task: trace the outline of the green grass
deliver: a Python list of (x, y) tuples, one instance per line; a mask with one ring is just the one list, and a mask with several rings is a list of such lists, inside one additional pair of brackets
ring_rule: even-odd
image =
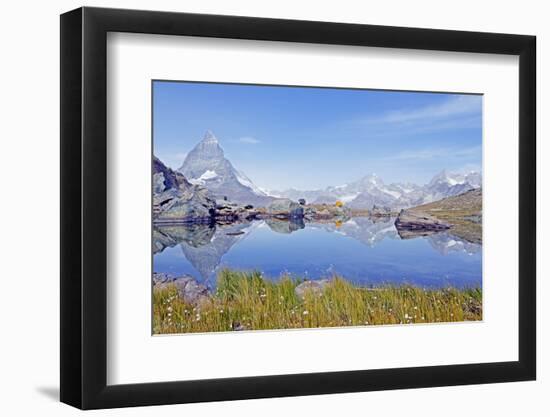
[(218, 274), (217, 289), (215, 293), (203, 299), (196, 305), (189, 304), (180, 299), (176, 287), (171, 285), (153, 289), (153, 330), (155, 334), (199, 332), (214, 332), (240, 330), (255, 330), (355, 326), (465, 321), (482, 319), (482, 289), (470, 289), (460, 290), (451, 288), (440, 290), (426, 290), (418, 287), (408, 286), (393, 287), (389, 286), (371, 289), (357, 287), (343, 279), (336, 277), (321, 292), (308, 291), (302, 300), (295, 294), (295, 288), (301, 281), (284, 277), (276, 282), (262, 278), (261, 273), (246, 273), (224, 270)]

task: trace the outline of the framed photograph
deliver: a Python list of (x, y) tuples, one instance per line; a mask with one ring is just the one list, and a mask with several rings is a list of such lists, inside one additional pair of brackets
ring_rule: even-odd
[(533, 380), (536, 374), (535, 37), (529, 36), (228, 16), (91, 8), (81, 8), (61, 15), (61, 401), (85, 409)]

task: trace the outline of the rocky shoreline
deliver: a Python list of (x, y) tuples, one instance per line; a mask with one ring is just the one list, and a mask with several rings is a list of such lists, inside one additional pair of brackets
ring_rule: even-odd
[(317, 221), (332, 219), (344, 221), (351, 217), (351, 210), (339, 202), (335, 204), (306, 204), (305, 200), (301, 199), (297, 202), (287, 198), (278, 198), (272, 197), (258, 205), (240, 203), (225, 196), (216, 196), (203, 186), (199, 184), (190, 182), (184, 175), (165, 166), (157, 157), (153, 159), (153, 224), (160, 225), (185, 224), (221, 224), (257, 220), (287, 220), (292, 222)]
[(398, 230), (419, 231), (443, 231), (451, 228), (450, 224), (426, 213), (416, 212), (409, 210), (401, 210), (395, 222), (395, 225)]
[(445, 231), (452, 228), (461, 237), (473, 242), (481, 242), (481, 199), (482, 193), (481, 189), (474, 189), (458, 195), (423, 205), (404, 209), (397, 213), (390, 207), (374, 204), (368, 209), (359, 210), (351, 208), (338, 200), (334, 203), (309, 204), (302, 197), (297, 201), (280, 197), (271, 197), (258, 200), (255, 205), (251, 203), (242, 203), (243, 199), (232, 199), (227, 196), (215, 194), (199, 183), (188, 181), (184, 175), (167, 167), (158, 159), (154, 157), (153, 176), (153, 225), (158, 226), (185, 225), (224, 225), (249, 222), (256, 220), (265, 220), (273, 230), (283, 233), (288, 233), (304, 228), (306, 222), (332, 222), (339, 226), (353, 217), (368, 217), (379, 221), (396, 216), (395, 226), (401, 238), (406, 238)]
[(395, 221), (395, 226), (399, 234), (403, 238), (411, 238), (417, 236), (424, 236), (446, 230), (451, 229), (453, 234), (470, 242), (482, 244), (482, 188), (468, 191), (459, 195), (447, 198), (434, 202), (401, 211)]
[(351, 212), (348, 208), (325, 204), (313, 205), (301, 204), (288, 199), (276, 199), (266, 207), (262, 207), (256, 208), (251, 205), (241, 205), (224, 200), (220, 201), (216, 201), (214, 207), (208, 207), (208, 211), (204, 211), (200, 213), (185, 215), (175, 215), (175, 213), (158, 211), (153, 219), (153, 224), (158, 225), (187, 224), (226, 224), (257, 220), (281, 220), (295, 222), (312, 221), (335, 220), (347, 221), (351, 216)]
[[(181, 301), (194, 305), (199, 305), (207, 300), (213, 295), (212, 291), (206, 286), (198, 281), (193, 277), (189, 275), (176, 276), (171, 274), (165, 273), (154, 272), (152, 280), (153, 289), (158, 291), (168, 287), (173, 286), (177, 289), (178, 296)], [(307, 292), (312, 292), (316, 294), (322, 293), (325, 288), (331, 281), (330, 279), (321, 279), (317, 280), (306, 280), (297, 285), (294, 290), (295, 294), (299, 299), (303, 299)]]

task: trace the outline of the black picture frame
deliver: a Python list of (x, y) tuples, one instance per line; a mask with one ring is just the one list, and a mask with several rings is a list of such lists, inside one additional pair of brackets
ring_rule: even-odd
[[(532, 36), (334, 23), (164, 12), (93, 8), (84, 7), (61, 15), (61, 199), (61, 401), (82, 409), (90, 409), (335, 393), (533, 380), (536, 376), (536, 136), (536, 38)], [(506, 362), (264, 376), (107, 386), (107, 275), (107, 170), (106, 49), (108, 32), (120, 32), (328, 44), (517, 55), (519, 59), (519, 291), (519, 361)]]

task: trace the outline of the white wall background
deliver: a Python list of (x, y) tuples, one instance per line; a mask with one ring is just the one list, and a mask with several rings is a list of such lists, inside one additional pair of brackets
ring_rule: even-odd
[[(0, 307), (2, 339), (0, 343), (0, 409), (2, 415), (75, 415), (78, 411), (57, 402), (59, 370), (58, 352), (59, 197), (59, 14), (82, 5), (79, 1), (61, 0), (54, 2), (27, 1), (3, 3), (0, 40), (2, 56), (0, 68), (2, 85), (0, 92), (1, 149), (0, 182), (3, 197), (0, 212), (2, 236), (0, 240), (1, 268), (4, 287)], [(550, 411), (547, 394), (550, 390), (550, 362), (547, 355), (550, 343), (550, 303), (544, 303), (544, 294), (550, 294), (550, 263), (545, 259), (550, 249), (550, 221), (539, 214), (550, 211), (550, 193), (542, 189), (550, 180), (550, 168), (541, 165), (550, 158), (550, 147), (541, 139), (549, 134), (550, 124), (543, 118), (550, 95), (550, 84), (543, 73), (550, 74), (550, 33), (544, 1), (529, 0), (509, 2), (504, 0), (443, 2), (439, 0), (400, 0), (371, 2), (282, 0), (265, 2), (250, 0), (193, 0), (183, 1), (157, 0), (89, 1), (85, 5), (334, 21), (388, 25), (533, 34), (538, 36), (538, 89), (539, 236), (538, 335), (539, 362), (537, 382), (336, 395), (99, 411), (93, 415), (163, 416), (185, 414), (195, 416), (365, 415), (450, 416), (516, 415), (543, 416)]]

